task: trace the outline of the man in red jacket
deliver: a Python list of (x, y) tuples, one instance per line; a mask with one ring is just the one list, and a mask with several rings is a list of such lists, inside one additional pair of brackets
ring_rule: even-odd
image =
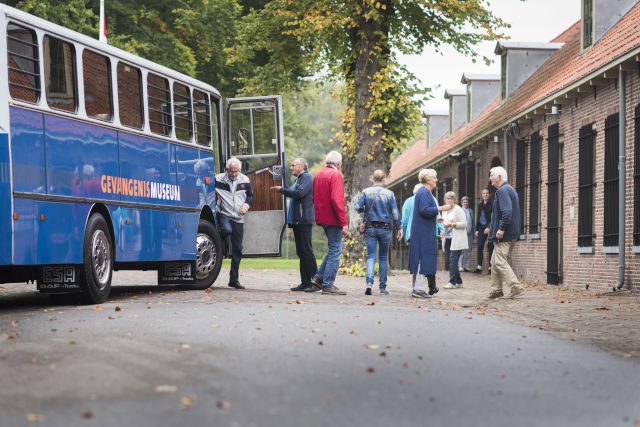
[(340, 169), (342, 161), (342, 155), (334, 150), (327, 154), (325, 161), (326, 167), (315, 176), (313, 186), (313, 197), (316, 223), (323, 227), (328, 240), (328, 252), (312, 281), (315, 286), (305, 290), (311, 292), (322, 289), (322, 294), (339, 295), (345, 295), (346, 291), (340, 291), (334, 284), (339, 267), (340, 257), (343, 248), (342, 243), (342, 235), (348, 233), (347, 222), (345, 196), (343, 179)]

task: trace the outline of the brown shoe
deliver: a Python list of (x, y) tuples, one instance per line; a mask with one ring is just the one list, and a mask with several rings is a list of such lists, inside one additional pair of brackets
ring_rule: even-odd
[(498, 289), (494, 289), (489, 293), (488, 298), (490, 299), (494, 299), (499, 298), (504, 296), (504, 294), (502, 290)]

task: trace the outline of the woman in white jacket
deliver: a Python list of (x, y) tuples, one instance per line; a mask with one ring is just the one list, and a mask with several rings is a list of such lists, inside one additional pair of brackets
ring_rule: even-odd
[(463, 209), (457, 203), (457, 197), (455, 193), (450, 191), (444, 195), (445, 205), (449, 206), (449, 210), (445, 211), (443, 217), (443, 223), (446, 229), (452, 231), (452, 237), (450, 250), (449, 269), (449, 283), (443, 287), (449, 289), (461, 288), (463, 283), (458, 266), (459, 259), (463, 251), (468, 249), (468, 239), (466, 231), (467, 222), (466, 221), (466, 216)]

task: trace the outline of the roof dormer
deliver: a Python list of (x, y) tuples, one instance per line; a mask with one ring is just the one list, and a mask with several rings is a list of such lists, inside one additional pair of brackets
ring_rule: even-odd
[(563, 43), (530, 43), (508, 42), (501, 41), (497, 43), (494, 53), (501, 56), (501, 89), (502, 99), (506, 99), (540, 67), (548, 59), (559, 49), (563, 46)]
[(638, 0), (582, 0), (581, 8), (582, 35), (581, 40), (583, 49), (587, 49), (593, 45), (619, 21), (630, 9)]
[(462, 89), (447, 89), (445, 92), (444, 97), (449, 100), (449, 133), (452, 133), (460, 127), (466, 121), (467, 113), (466, 90)]
[(466, 85), (467, 109), (467, 116), (466, 121), (471, 123), (500, 93), (500, 76), (495, 74), (463, 74), (461, 82)]
[(427, 149), (434, 145), (440, 138), (446, 134), (449, 129), (449, 118), (447, 112), (443, 111), (426, 111), (424, 114), (427, 138)]

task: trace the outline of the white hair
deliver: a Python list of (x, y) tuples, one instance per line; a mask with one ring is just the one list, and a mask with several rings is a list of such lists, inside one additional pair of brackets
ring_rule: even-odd
[(507, 173), (505, 168), (501, 166), (497, 166), (490, 169), (490, 174), (491, 174), (495, 176), (500, 176), (502, 181), (504, 182), (508, 182), (508, 178)]
[(339, 152), (335, 151), (331, 151), (326, 155), (325, 162), (327, 165), (331, 165), (338, 166), (342, 164), (342, 156)]
[(437, 179), (437, 172), (433, 169), (423, 169), (419, 172), (418, 176), (418, 180), (422, 183), (424, 184), (428, 181), (432, 181), (436, 179)]
[(228, 169), (234, 166), (239, 167), (237, 168), (241, 169), (242, 164), (240, 160), (235, 157), (232, 157), (228, 159), (226, 163), (226, 168)]
[(419, 183), (415, 185), (413, 191), (414, 196), (423, 185)]

